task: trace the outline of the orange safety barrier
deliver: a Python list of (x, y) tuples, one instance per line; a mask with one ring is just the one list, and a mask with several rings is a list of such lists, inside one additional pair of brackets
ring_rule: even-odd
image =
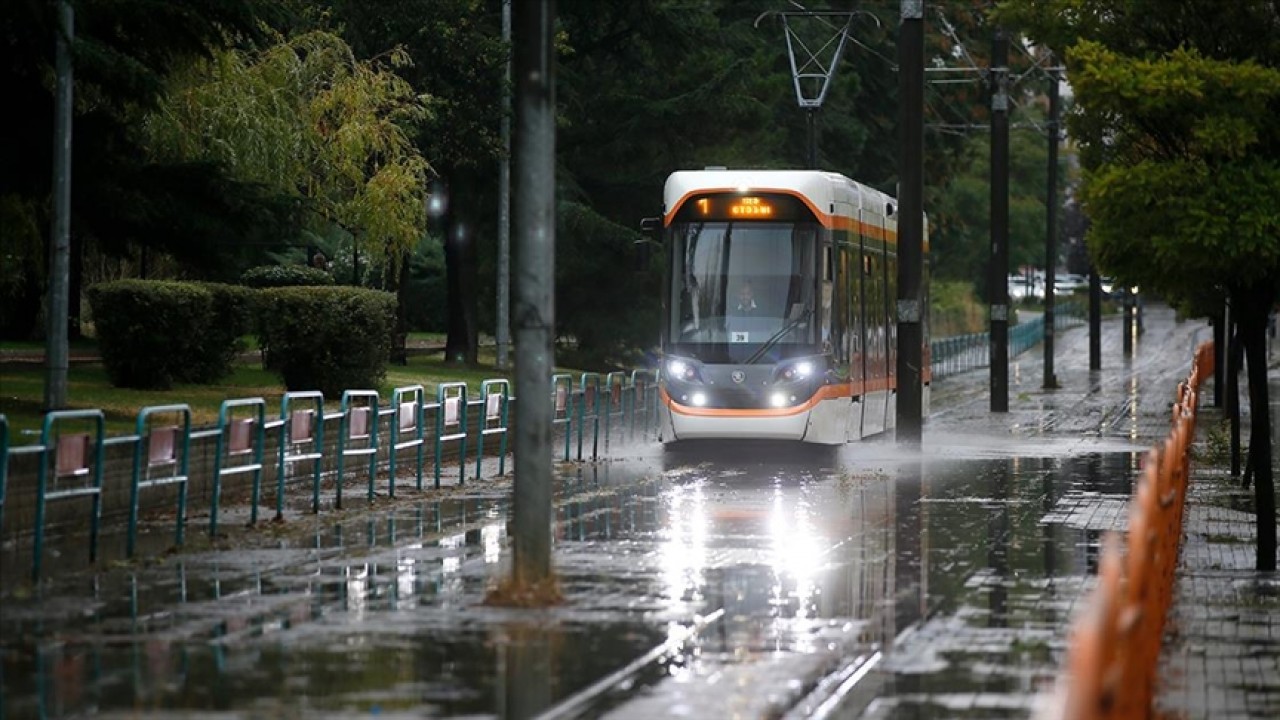
[(1200, 385), (1213, 374), (1214, 353), (1212, 341), (1197, 346), (1187, 380), (1178, 384), (1171, 414), (1171, 429), (1165, 440), (1147, 453), (1131, 501), (1123, 558), (1118, 537), (1109, 534), (1104, 540), (1098, 583), (1072, 629), (1065, 667), (1054, 702), (1040, 716), (1073, 720), (1151, 717), (1156, 675), (1166, 615), (1172, 599), (1190, 465), (1190, 444), (1194, 433)]

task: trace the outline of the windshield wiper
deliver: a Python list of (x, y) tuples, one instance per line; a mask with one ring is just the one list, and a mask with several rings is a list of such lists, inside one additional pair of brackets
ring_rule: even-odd
[(813, 306), (806, 306), (800, 314), (790, 320), (760, 346), (744, 363), (748, 365), (754, 364), (779, 341), (789, 333), (804, 323), (813, 313)]

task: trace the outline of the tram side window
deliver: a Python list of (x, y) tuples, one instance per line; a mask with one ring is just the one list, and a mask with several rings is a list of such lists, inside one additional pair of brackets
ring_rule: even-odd
[(830, 348), (837, 364), (842, 367), (848, 364), (847, 336), (849, 323), (848, 311), (849, 299), (846, 276), (847, 268), (846, 252), (842, 243), (838, 241), (833, 243), (830, 249), (832, 276), (831, 281), (833, 296), (833, 306), (832, 310)]
[(893, 253), (886, 253), (886, 302), (888, 324), (886, 334), (887, 341), (886, 350), (886, 375), (891, 376), (896, 373), (897, 327), (897, 310), (896, 306), (897, 292), (897, 255)]
[(861, 378), (863, 373), (863, 349), (862, 345), (863, 331), (861, 268), (861, 255), (858, 245), (852, 245), (842, 248), (842, 257), (844, 265), (843, 275), (848, 299), (846, 303), (847, 322), (845, 339), (846, 351), (850, 364), (850, 374), (856, 378)]
[(878, 251), (869, 248), (864, 258), (864, 273), (866, 312), (866, 350), (867, 376), (871, 378), (883, 377), (885, 337), (883, 305), (884, 300), (883, 263)]

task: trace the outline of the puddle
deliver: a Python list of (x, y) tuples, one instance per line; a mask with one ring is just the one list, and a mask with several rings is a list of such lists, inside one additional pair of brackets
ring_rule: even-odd
[[(586, 714), (634, 717), (675, 702), (697, 714), (712, 700), (751, 714), (777, 714), (849, 659), (883, 653), (883, 662), (866, 680), (881, 704), (957, 692), (1006, 694), (1030, 690), (1055, 668), (1064, 625), (1097, 560), (1097, 537), (1127, 491), (1135, 454), (911, 460), (890, 446), (871, 445), (840, 455), (786, 457), (766, 452), (710, 460), (676, 454), (569, 468), (556, 481), (554, 537), (557, 569), (568, 604), (534, 613), (482, 606), (486, 589), (507, 571), (508, 498), (487, 489), (335, 521), (234, 552), (191, 552), (147, 566), (61, 577), (36, 598), (6, 597), (0, 620), (4, 717), (56, 717), (113, 710), (142, 714), (181, 710), (287, 717), (313, 713), (506, 716), (579, 698)], [(723, 612), (695, 635), (583, 697), (598, 682), (707, 616)], [(948, 704), (931, 701), (915, 705), (948, 715)]]

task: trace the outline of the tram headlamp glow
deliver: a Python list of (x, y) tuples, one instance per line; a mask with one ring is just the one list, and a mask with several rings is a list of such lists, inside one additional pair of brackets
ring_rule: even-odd
[(787, 406), (787, 398), (785, 394), (780, 392), (775, 392), (770, 397), (770, 403), (772, 407), (779, 408)]
[(697, 376), (697, 372), (695, 368), (691, 363), (678, 359), (672, 359), (667, 362), (667, 367), (668, 376), (674, 379), (685, 381), (693, 381)]
[(697, 392), (692, 394), (691, 400), (692, 406), (701, 407), (706, 405), (707, 399), (705, 393)]
[(799, 379), (806, 379), (812, 375), (814, 371), (814, 364), (810, 361), (802, 361), (785, 367), (781, 372), (781, 379), (788, 381)]

